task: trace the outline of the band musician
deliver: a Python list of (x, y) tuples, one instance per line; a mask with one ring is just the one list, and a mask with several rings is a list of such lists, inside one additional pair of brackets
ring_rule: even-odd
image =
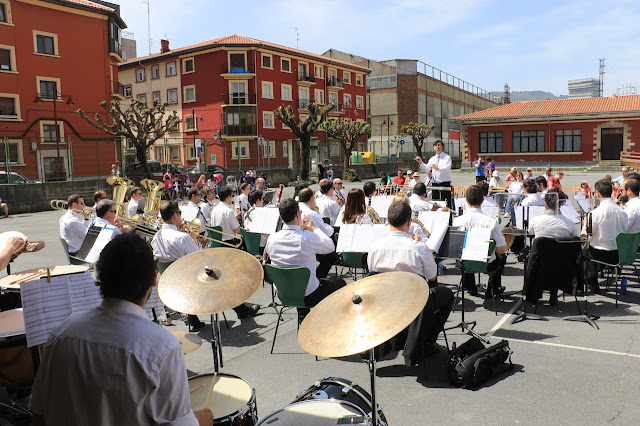
[[(69, 254), (71, 256), (75, 256), (81, 247), (91, 223), (90, 221), (82, 216), (82, 211), (85, 206), (83, 197), (78, 194), (71, 194), (67, 200), (68, 209), (60, 219), (60, 235), (67, 243)], [(72, 257), (71, 262), (73, 265), (79, 263)]]
[(211, 210), (215, 205), (215, 189), (209, 186), (205, 186), (202, 191), (204, 195), (204, 199), (199, 204), (202, 214), (206, 220), (206, 223), (209, 223)]
[(627, 196), (628, 200), (624, 209), (628, 217), (628, 221), (627, 232), (636, 232), (640, 231), (640, 200), (639, 196), (640, 192), (640, 182), (635, 179), (628, 179), (622, 183), (622, 194)]
[(152, 250), (142, 238), (134, 233), (120, 235), (106, 245), (97, 263), (97, 277), (104, 300), (101, 305), (83, 312), (73, 314), (54, 330), (48, 340), (32, 390), (31, 403), (34, 425), (55, 424), (80, 425), (122, 423), (125, 416), (128, 424), (160, 424), (213, 425), (213, 413), (208, 409), (193, 412), (190, 406), (189, 390), (183, 352), (180, 344), (171, 333), (149, 320), (144, 310), (145, 304), (156, 281), (156, 273)]
[(107, 195), (105, 191), (101, 190), (96, 190), (93, 195), (94, 205), (98, 203), (100, 200), (108, 198), (107, 197)]
[[(388, 211), (388, 219), (390, 227), (390, 232), (388, 236), (373, 243), (369, 251), (367, 263), (371, 272), (380, 273), (398, 271), (411, 272), (421, 276), (429, 281), (429, 298), (422, 312), (409, 327), (403, 353), (407, 365), (416, 365), (425, 357), (434, 353), (437, 349), (435, 342), (449, 315), (454, 298), (453, 293), (449, 288), (437, 286), (437, 267), (430, 251), (425, 244), (408, 237), (411, 221), (412, 211), (410, 206), (404, 202), (393, 202)], [(405, 343), (393, 341), (392, 346), (402, 345)]]
[(220, 226), (226, 235), (221, 235), (222, 242), (233, 243), (238, 240), (231, 235), (240, 234), (240, 225), (239, 220), (241, 213), (233, 210), (232, 205), (233, 189), (227, 186), (220, 189), (219, 194), (220, 202), (211, 211), (209, 222), (210, 226)]
[[(491, 217), (484, 214), (481, 209), (484, 197), (483, 189), (478, 185), (471, 185), (466, 192), (466, 200), (469, 206), (466, 212), (462, 215), (454, 218), (452, 226), (457, 227), (463, 230), (473, 227), (491, 228), (491, 239), (495, 241), (496, 245), (494, 253), (492, 253), (488, 266), (489, 283), (484, 297), (489, 298), (495, 296), (499, 297), (503, 294), (504, 288), (501, 284), (501, 278), (506, 260), (507, 245), (497, 219)], [(478, 292), (474, 274), (466, 272), (463, 276), (463, 287), (471, 295), (475, 296)]]
[(413, 189), (413, 194), (409, 198), (410, 205), (413, 212), (414, 216), (417, 216), (419, 212), (424, 211), (435, 211), (439, 210), (444, 211), (448, 211), (447, 207), (441, 208), (437, 203), (427, 200), (427, 194), (426, 185), (420, 182), (416, 183)]
[(126, 225), (121, 224), (117, 217), (117, 209), (116, 204), (113, 200), (103, 199), (96, 205), (95, 212), (97, 217), (96, 218), (91, 225), (91, 228), (103, 228), (112, 230), (112, 238), (121, 233), (126, 233), (130, 231), (130, 228)]
[(340, 198), (335, 195), (334, 183), (327, 180), (322, 182), (320, 186), (321, 196), (317, 198), (316, 203), (318, 207), (321, 217), (328, 217), (332, 225), (335, 223), (340, 209), (342, 207), (344, 198)]
[(141, 214), (144, 213), (143, 208), (139, 206), (140, 199), (142, 198), (142, 191), (140, 187), (133, 187), (131, 190), (131, 197), (128, 203), (127, 210), (127, 218), (131, 218), (137, 214)]
[(534, 234), (536, 238), (543, 237), (557, 239), (566, 239), (579, 236), (578, 230), (575, 224), (571, 220), (566, 217), (557, 209), (558, 205), (558, 193), (552, 189), (544, 196), (545, 211), (544, 214), (531, 218), (528, 230), (530, 234)]
[[(250, 207), (248, 211), (244, 214), (243, 222), (245, 229), (249, 230), (254, 219), (255, 215), (257, 209), (264, 207), (264, 192), (260, 190), (252, 190), (248, 196), (248, 200)], [(259, 243), (260, 251), (261, 256), (263, 254), (266, 243), (269, 234), (261, 234), (260, 245)]]

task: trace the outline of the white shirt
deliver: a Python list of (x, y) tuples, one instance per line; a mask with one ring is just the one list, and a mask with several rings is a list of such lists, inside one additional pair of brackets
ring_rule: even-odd
[(127, 210), (127, 218), (131, 218), (138, 213), (137, 212), (139, 204), (139, 200), (134, 200), (136, 199), (131, 198), (128, 203)]
[(207, 221), (207, 224), (210, 218), (211, 209), (214, 205), (214, 201), (212, 201), (204, 200), (199, 204), (202, 214)]
[(557, 213), (553, 210), (546, 209), (543, 215), (533, 217), (530, 222), (528, 232), (534, 234), (536, 238), (543, 237), (558, 239), (562, 239), (572, 237), (577, 237), (579, 234), (576, 224), (560, 213), (556, 214)]
[[(211, 226), (221, 226), (223, 232), (231, 235), (235, 234), (235, 229), (239, 228), (240, 224), (236, 218), (234, 209), (229, 205), (222, 201), (211, 210), (211, 217), (209, 222)], [(222, 241), (228, 241), (234, 238), (227, 235), (222, 235)]]
[[(444, 182), (451, 182), (452, 179), (451, 174), (452, 161), (450, 156), (443, 152), (439, 155), (435, 155), (431, 157), (426, 165), (424, 163), (420, 163), (420, 167), (422, 171), (427, 172), (431, 171), (432, 173), (431, 178), (432, 184), (436, 184)], [(431, 165), (435, 165), (439, 170), (432, 169)]]
[(492, 177), (490, 180), (489, 186), (490, 188), (495, 187), (499, 187), (503, 186), (503, 182), (500, 177)]
[[(473, 226), (477, 226), (483, 228), (492, 228), (491, 237), (496, 243), (496, 248), (502, 247), (506, 245), (506, 242), (498, 222), (495, 218), (490, 217), (482, 213), (481, 209), (475, 208), (469, 208), (463, 215), (453, 219), (453, 226), (462, 229), (467, 229)], [(490, 261), (495, 260), (495, 252), (493, 252)]]
[(412, 272), (421, 276), (428, 280), (435, 278), (437, 274), (437, 267), (430, 251), (425, 244), (418, 242), (407, 236), (407, 233), (400, 231), (390, 231), (388, 236), (373, 243), (369, 250), (367, 262), (370, 271), (382, 273), (395, 271)]
[(628, 217), (628, 221), (627, 232), (636, 232), (640, 231), (640, 197), (634, 197), (627, 202), (624, 210)]
[(302, 230), (298, 226), (284, 224), (281, 230), (270, 236), (265, 249), (271, 259), (271, 263), (275, 266), (285, 268), (304, 266), (310, 270), (310, 276), (305, 293), (305, 297), (317, 289), (319, 285), (319, 281), (316, 275), (316, 254), (328, 254), (334, 251), (334, 245), (332, 240), (322, 232), (319, 228), (312, 232)]
[(143, 309), (133, 303), (117, 299), (105, 299), (100, 306), (81, 313), (74, 313), (53, 331), (47, 343), (33, 388), (31, 402), (33, 412), (45, 416), (47, 424), (84, 425), (104, 425), (125, 424), (148, 425), (154, 424), (173, 425), (199, 425), (190, 405), (189, 389), (182, 348), (177, 339), (169, 332), (149, 320)]
[(341, 206), (335, 201), (335, 196), (333, 199), (327, 195), (323, 195), (315, 200), (319, 210), (319, 214), (323, 217), (330, 217), (330, 224), (334, 224), (336, 220)]
[(407, 185), (407, 186), (409, 190), (413, 190), (414, 186), (418, 183), (422, 181), (420, 180), (410, 179)]
[(199, 250), (197, 245), (189, 234), (179, 231), (175, 225), (169, 224), (163, 224), (161, 228), (155, 235), (151, 243), (153, 250), (154, 256), (158, 261), (167, 263), (172, 262), (186, 255)]
[(590, 245), (595, 249), (612, 251), (617, 249), (616, 237), (618, 233), (627, 231), (628, 219), (627, 215), (624, 210), (615, 204), (611, 198), (604, 198), (600, 200), (600, 205), (595, 209), (591, 213), (593, 233)]
[(93, 224), (92, 222), (92, 227), (99, 227), (112, 230), (113, 231), (112, 236), (112, 238), (120, 234), (121, 232), (119, 228), (108, 221), (106, 219), (97, 217), (99, 218), (94, 219)]
[(544, 200), (541, 194), (540, 193), (537, 193), (533, 194), (527, 194), (527, 196), (522, 200), (521, 205), (524, 206), (544, 206)]
[(318, 227), (323, 233), (329, 237), (333, 236), (334, 230), (331, 225), (324, 223), (322, 216), (318, 213), (310, 208), (306, 203), (300, 202), (299, 207), (302, 216), (306, 216), (315, 223), (316, 227)]
[(523, 187), (522, 182), (519, 182), (515, 181), (511, 183), (508, 189), (508, 192), (512, 194), (518, 194), (522, 192), (523, 192)]
[(198, 211), (196, 218), (200, 219), (202, 225), (205, 225), (207, 216), (204, 215), (204, 213), (199, 205), (191, 201), (189, 201), (187, 205), (189, 207), (197, 209)]
[(431, 211), (433, 207), (433, 203), (423, 199), (415, 193), (409, 197), (409, 201), (413, 214), (423, 211)]
[(245, 212), (251, 207), (246, 194), (242, 193), (237, 197), (236, 202), (240, 211), (244, 213)]
[(76, 253), (81, 247), (91, 222), (88, 220), (84, 220), (80, 218), (70, 210), (68, 210), (60, 219), (59, 223), (60, 231), (60, 236), (67, 242), (69, 253)]

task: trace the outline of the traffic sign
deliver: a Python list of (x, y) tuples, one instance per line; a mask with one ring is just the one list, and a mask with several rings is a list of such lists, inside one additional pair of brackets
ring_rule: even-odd
[(402, 138), (399, 142), (400, 145), (404, 145), (405, 143), (405, 142)]
[(210, 161), (211, 165), (216, 165), (216, 154), (210, 154)]

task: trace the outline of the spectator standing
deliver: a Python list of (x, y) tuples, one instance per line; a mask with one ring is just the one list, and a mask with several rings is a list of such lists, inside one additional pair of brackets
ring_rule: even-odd
[(318, 162), (317, 166), (318, 174), (318, 181), (319, 181), (325, 177), (325, 173), (324, 166), (322, 162)]
[(475, 175), (476, 183), (487, 180), (486, 179), (485, 170), (485, 163), (481, 155), (478, 155), (478, 158), (475, 164)]
[(487, 160), (487, 164), (485, 168), (485, 175), (488, 179), (491, 178), (493, 170), (494, 172), (496, 167), (495, 163), (489, 155), (486, 159)]

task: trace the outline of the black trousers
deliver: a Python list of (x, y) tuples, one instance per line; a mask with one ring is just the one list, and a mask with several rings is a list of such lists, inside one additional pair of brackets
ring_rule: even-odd
[(310, 311), (310, 308), (316, 306), (321, 301), (329, 295), (347, 285), (344, 279), (337, 277), (332, 277), (330, 278), (325, 278), (319, 279), (319, 287), (312, 293), (304, 297), (305, 305), (309, 307), (309, 308), (297, 308), (298, 314), (298, 321), (299, 325)]
[[(487, 271), (488, 277), (489, 275), (488, 288), (499, 290), (501, 286), (501, 277), (503, 273), (506, 262), (506, 254), (496, 254), (496, 259), (488, 264)], [(463, 273), (463, 288), (468, 290), (475, 289), (476, 285), (475, 278), (475, 274), (471, 273)]]
[(604, 266), (591, 261), (588, 259), (593, 259), (612, 264), (616, 264), (618, 261), (618, 251), (616, 250), (609, 251), (605, 250), (596, 249), (590, 246), (588, 246), (583, 249), (584, 266), (584, 273), (589, 275), (584, 275), (587, 279), (588, 284), (592, 290), (598, 288), (598, 273), (604, 269)]
[[(451, 190), (442, 191), (440, 190), (432, 190), (432, 199), (437, 200), (446, 201), (448, 207), (453, 209), (453, 204)], [(437, 187), (450, 187), (452, 182), (448, 181), (446, 182), (432, 183), (432, 186)]]
[(476, 179), (476, 183), (477, 183), (481, 182), (486, 181), (486, 176), (476, 176), (475, 179)]
[(337, 253), (333, 252), (328, 254), (316, 254), (316, 259), (319, 263), (316, 269), (316, 278), (321, 279), (326, 278), (332, 266), (336, 264), (338, 259)]

